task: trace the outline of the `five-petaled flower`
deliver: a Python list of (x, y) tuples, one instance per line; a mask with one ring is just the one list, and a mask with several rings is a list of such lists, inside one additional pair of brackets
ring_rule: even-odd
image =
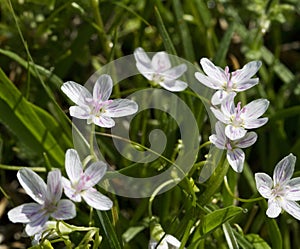
[(216, 134), (210, 135), (209, 140), (218, 148), (224, 150), (226, 150), (227, 155), (226, 155), (228, 163), (229, 163), (233, 170), (239, 173), (242, 172), (245, 158), (245, 154), (242, 149), (242, 148), (246, 148), (251, 146), (256, 142), (257, 138), (257, 134), (254, 132), (250, 132), (248, 133), (243, 137), (239, 139), (235, 140), (230, 140), (225, 134), (225, 125), (219, 121), (215, 124), (215, 130)]
[(234, 140), (242, 138), (247, 133), (247, 129), (252, 129), (260, 127), (265, 124), (268, 120), (268, 118), (258, 118), (264, 114), (267, 109), (269, 105), (269, 101), (265, 99), (258, 99), (251, 102), (243, 107), (241, 107), (240, 101), (235, 108), (234, 99), (237, 93), (230, 93), (226, 99), (222, 103), (220, 108), (211, 107), (211, 109), (214, 114), (216, 118), (226, 125), (225, 130), (225, 134), (230, 140)]
[(258, 83), (259, 79), (251, 77), (258, 71), (262, 64), (260, 61), (253, 61), (246, 64), (243, 68), (230, 73), (227, 65), (224, 70), (219, 67), (214, 65), (210, 60), (206, 58), (201, 58), (200, 63), (206, 75), (199, 72), (195, 72), (195, 76), (201, 83), (210, 88), (217, 90), (212, 97), (211, 101), (213, 105), (217, 105), (222, 103), (226, 98), (229, 93), (234, 92), (240, 92), (248, 89), (252, 87)]
[(99, 192), (93, 187), (101, 180), (104, 175), (106, 171), (106, 164), (100, 161), (95, 162), (90, 165), (84, 170), (77, 151), (73, 149), (70, 149), (66, 151), (65, 164), (66, 172), (70, 180), (66, 178), (62, 177), (64, 191), (67, 197), (68, 197), (75, 202), (81, 202), (83, 198), (88, 205), (96, 209), (101, 210), (110, 210), (113, 204), (110, 199)]
[(109, 75), (103, 74), (97, 80), (94, 86), (93, 91), (93, 96), (86, 88), (79, 84), (71, 81), (64, 83), (61, 89), (77, 106), (71, 106), (69, 110), (70, 110), (70, 115), (76, 118), (81, 119), (87, 119), (87, 123), (89, 124), (93, 123), (101, 127), (111, 128), (115, 125), (115, 121), (111, 118), (121, 117), (133, 114), (138, 110), (138, 105), (134, 101), (127, 99), (119, 99), (109, 100), (112, 91), (113, 85), (112, 79)]
[(185, 90), (188, 86), (186, 82), (177, 79), (187, 70), (186, 64), (181, 64), (177, 66), (172, 67), (169, 57), (167, 53), (162, 51), (155, 54), (151, 61), (150, 59), (143, 49), (139, 47), (134, 51), (134, 55), (136, 62), (137, 68), (142, 75), (149, 80), (157, 84), (170, 91), (177, 92)]
[(273, 179), (268, 175), (264, 173), (256, 173), (255, 176), (256, 184), (258, 192), (265, 198), (268, 199), (268, 208), (266, 212), (267, 216), (271, 218), (275, 218), (281, 213), (282, 209), (284, 210), (295, 218), (300, 220), (300, 205), (296, 201), (300, 201), (300, 177), (298, 177), (291, 179), (294, 169), (296, 158), (294, 155), (290, 154), (283, 158), (276, 166), (273, 175)]
[(20, 183), (28, 195), (38, 203), (26, 203), (14, 208), (8, 212), (8, 218), (15, 223), (17, 222), (26, 224), (25, 231), (29, 237), (42, 231), (46, 223), (50, 217), (51, 217), (57, 220), (65, 220), (74, 218), (76, 215), (76, 211), (74, 203), (69, 200), (61, 199), (62, 193), (61, 172), (58, 170), (54, 170), (48, 173), (47, 185), (40, 176), (39, 176), (29, 168), (25, 168), (18, 171), (17, 176)]

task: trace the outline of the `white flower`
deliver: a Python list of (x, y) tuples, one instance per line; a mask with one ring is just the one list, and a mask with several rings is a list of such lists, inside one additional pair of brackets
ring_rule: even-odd
[(217, 105), (222, 103), (229, 93), (234, 92), (240, 92), (248, 89), (252, 87), (258, 83), (259, 79), (257, 78), (250, 78), (258, 71), (262, 64), (260, 61), (253, 61), (248, 63), (241, 69), (235, 71), (230, 74), (228, 66), (225, 67), (225, 71), (221, 68), (214, 65), (210, 60), (206, 58), (201, 58), (200, 63), (206, 75), (199, 72), (195, 72), (195, 76), (201, 83), (210, 88), (217, 90), (214, 94), (211, 100), (213, 105)]
[(83, 172), (82, 164), (79, 157), (77, 151), (73, 149), (69, 149), (66, 153), (65, 162), (66, 171), (68, 176), (70, 180), (63, 177), (63, 186), (65, 194), (72, 200), (75, 202), (81, 202), (83, 198), (88, 205), (96, 209), (101, 210), (107, 210), (111, 209), (112, 205), (112, 201), (110, 199), (99, 192), (93, 187), (101, 180), (104, 175), (106, 171), (106, 167), (105, 163), (99, 161), (94, 163), (89, 166)]
[(19, 206), (13, 209), (8, 212), (8, 218), (15, 223), (17, 222), (26, 224), (25, 231), (29, 237), (42, 231), (47, 221), (51, 217), (57, 220), (65, 220), (74, 218), (76, 215), (76, 211), (74, 203), (69, 200), (61, 199), (62, 194), (61, 173), (59, 170), (54, 170), (48, 173), (47, 186), (45, 183), (40, 176), (39, 176), (29, 168), (25, 168), (18, 171), (17, 176), (20, 183), (28, 195), (38, 203), (27, 203)]
[(246, 148), (251, 146), (256, 142), (257, 138), (257, 134), (254, 132), (250, 132), (240, 139), (234, 140), (230, 140), (225, 134), (225, 125), (219, 121), (215, 124), (215, 126), (216, 134), (210, 135), (209, 139), (217, 148), (228, 151), (227, 152), (227, 159), (233, 170), (239, 173), (242, 172), (245, 158), (245, 154), (241, 148)]
[(93, 123), (101, 127), (111, 128), (116, 124), (112, 118), (121, 117), (135, 113), (138, 109), (138, 105), (134, 101), (126, 99), (121, 99), (109, 100), (112, 91), (113, 85), (112, 78), (108, 75), (104, 74), (99, 77), (94, 86), (93, 91), (93, 96), (86, 88), (79, 84), (71, 81), (64, 83), (61, 89), (77, 106), (71, 106), (69, 110), (70, 110), (70, 115), (76, 118), (81, 119), (87, 119), (87, 123), (89, 124)]
[(153, 240), (150, 240), (149, 244), (148, 249), (179, 249), (180, 245), (181, 245), (180, 241), (179, 241), (173, 236), (168, 234), (164, 236), (164, 237), (158, 245), (158, 242)]
[(155, 54), (151, 61), (150, 59), (143, 49), (139, 47), (134, 52), (134, 56), (136, 60), (136, 64), (137, 68), (142, 75), (150, 81), (152, 81), (166, 89), (170, 91), (177, 92), (182, 91), (188, 87), (187, 83), (177, 79), (187, 70), (187, 66), (185, 64), (181, 64), (172, 68), (167, 52), (159, 52)]
[(212, 107), (210, 107), (216, 118), (226, 125), (225, 129), (225, 133), (228, 138), (232, 140), (239, 139), (246, 135), (247, 129), (251, 129), (260, 127), (265, 124), (268, 120), (268, 118), (258, 118), (263, 114), (264, 114), (267, 109), (269, 105), (269, 101), (265, 99), (261, 99), (255, 100), (251, 102), (243, 107), (241, 107), (240, 101), (235, 108), (234, 99), (237, 93), (230, 93), (226, 99), (222, 103), (220, 109)]
[(295, 178), (291, 179), (294, 169), (296, 158), (293, 154), (289, 154), (289, 155), (283, 158), (276, 166), (273, 175), (273, 179), (268, 175), (264, 173), (255, 173), (256, 186), (258, 191), (264, 198), (268, 199), (268, 208), (266, 212), (267, 216), (271, 218), (275, 218), (281, 213), (282, 209), (284, 210), (295, 218), (300, 220), (300, 205), (296, 201), (300, 201), (300, 177)]

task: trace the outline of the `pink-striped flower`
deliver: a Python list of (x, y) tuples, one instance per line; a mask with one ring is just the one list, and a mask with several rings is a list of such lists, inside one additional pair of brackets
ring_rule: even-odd
[(247, 133), (247, 129), (252, 129), (260, 127), (264, 125), (268, 120), (268, 118), (258, 118), (264, 114), (267, 109), (269, 105), (269, 101), (265, 99), (258, 99), (251, 102), (243, 107), (242, 107), (240, 101), (235, 107), (234, 100), (236, 93), (230, 93), (226, 99), (226, 100), (222, 102), (220, 110), (219, 108), (211, 107), (213, 113), (217, 119), (226, 125), (225, 130), (225, 134), (230, 140), (234, 140), (242, 138)]
[(69, 180), (63, 177), (63, 186), (66, 196), (75, 202), (81, 202), (83, 198), (83, 200), (90, 206), (96, 209), (101, 210), (107, 210), (111, 209), (112, 205), (112, 201), (107, 197), (97, 191), (94, 187), (103, 177), (106, 171), (106, 167), (105, 163), (99, 161), (95, 162), (89, 165), (84, 171), (77, 151), (73, 149), (69, 149), (66, 153), (65, 162), (65, 166), (66, 170)]
[(300, 177), (298, 177), (291, 179), (293, 174), (296, 160), (296, 158), (293, 154), (289, 154), (289, 155), (283, 158), (276, 166), (273, 175), (273, 179), (268, 175), (264, 173), (255, 173), (256, 186), (258, 191), (264, 198), (268, 199), (268, 208), (266, 212), (267, 216), (271, 218), (275, 218), (284, 210), (296, 219), (300, 220), (300, 205), (296, 201), (300, 201)]
[(26, 203), (14, 208), (8, 212), (8, 218), (13, 222), (23, 223), (27, 224), (25, 230), (28, 236), (35, 235), (43, 230), (47, 221), (51, 217), (57, 220), (66, 220), (74, 218), (76, 215), (76, 211), (74, 203), (69, 200), (61, 199), (62, 194), (61, 173), (59, 170), (54, 170), (48, 173), (47, 185), (40, 176), (27, 167), (18, 171), (17, 176), (20, 183), (26, 192), (36, 203)]
[(224, 70), (219, 67), (214, 65), (210, 60), (206, 58), (201, 58), (200, 63), (206, 75), (196, 71), (195, 75), (196, 79), (206, 86), (213, 89), (217, 90), (212, 97), (211, 101), (213, 105), (217, 105), (222, 103), (231, 92), (239, 92), (244, 91), (252, 87), (258, 83), (259, 79), (257, 78), (252, 78), (260, 68), (262, 63), (259, 61), (253, 61), (246, 64), (243, 68), (230, 73), (227, 65)]
[(93, 91), (93, 96), (86, 88), (79, 84), (71, 81), (64, 83), (61, 89), (77, 106), (71, 106), (69, 110), (70, 110), (70, 115), (76, 118), (81, 119), (86, 119), (88, 124), (93, 123), (101, 127), (111, 128), (115, 125), (115, 121), (111, 118), (121, 117), (133, 114), (138, 110), (138, 105), (134, 101), (127, 99), (118, 99), (110, 100), (109, 98), (112, 92), (113, 84), (111, 77), (105, 74), (99, 77), (94, 86)]
[(134, 56), (136, 60), (136, 64), (137, 68), (142, 75), (150, 81), (154, 82), (154, 83), (159, 85), (169, 91), (176, 92), (182, 91), (188, 87), (187, 83), (177, 79), (183, 75), (187, 68), (186, 64), (181, 64), (177, 66), (172, 67), (168, 54), (165, 52), (159, 52), (155, 54), (151, 60), (150, 59), (143, 49), (139, 47), (134, 52)]
[(254, 132), (250, 132), (248, 133), (243, 137), (239, 139), (235, 140), (231, 140), (226, 136), (225, 131), (225, 125), (219, 121), (215, 124), (215, 130), (216, 134), (210, 135), (209, 139), (213, 145), (214, 144), (217, 148), (224, 150), (226, 150), (226, 155), (228, 163), (229, 163), (233, 170), (239, 173), (242, 172), (245, 159), (245, 154), (242, 149), (247, 148), (251, 146), (256, 142), (257, 138), (257, 134)]

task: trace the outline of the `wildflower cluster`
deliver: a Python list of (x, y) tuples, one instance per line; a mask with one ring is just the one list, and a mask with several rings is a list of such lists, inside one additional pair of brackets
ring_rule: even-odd
[[(18, 222), (26, 224), (25, 231), (28, 236), (33, 236), (38, 244), (43, 237), (44, 232), (55, 227), (69, 232), (73, 230), (63, 223), (56, 222), (76, 218), (76, 208), (75, 204), (83, 201), (91, 208), (98, 210), (110, 210), (114, 204), (111, 200), (96, 189), (95, 185), (99, 183), (106, 173), (107, 165), (101, 161), (86, 162), (82, 164), (78, 152), (74, 149), (67, 149), (65, 156), (65, 168), (66, 176), (62, 176), (62, 172), (57, 168), (48, 173), (47, 183), (37, 174), (29, 168), (24, 168), (18, 171), (17, 178), (26, 192), (35, 202), (23, 204), (8, 211), (8, 218), (13, 222)], [(262, 116), (267, 110), (270, 102), (266, 99), (258, 99), (242, 106), (242, 102), (234, 103), (238, 92), (244, 91), (258, 84), (259, 78), (252, 78), (263, 64), (259, 61), (248, 62), (243, 68), (230, 73), (228, 66), (224, 70), (216, 66), (206, 58), (202, 58), (200, 63), (205, 74), (196, 71), (195, 77), (199, 82), (208, 87), (216, 90), (211, 99), (211, 110), (217, 120), (215, 124), (215, 133), (209, 136), (210, 142), (220, 149), (226, 151), (226, 159), (234, 171), (240, 173), (243, 169), (245, 158), (244, 148), (248, 148), (254, 144), (258, 137), (256, 133), (249, 130), (261, 127), (267, 123), (268, 118)], [(95, 132), (95, 126), (110, 128), (115, 125), (114, 118), (135, 114), (138, 110), (138, 105), (135, 101), (127, 99), (110, 99), (113, 87), (113, 82), (110, 75), (104, 74), (97, 79), (91, 93), (88, 89), (77, 83), (70, 81), (64, 83), (60, 90), (76, 105), (69, 108), (70, 115), (75, 118), (86, 120), (86, 124), (93, 124), (91, 132)], [(279, 162), (275, 168), (273, 179), (265, 173), (256, 173), (255, 178), (258, 191), (264, 198), (268, 199), (268, 208), (266, 212), (268, 217), (275, 218), (284, 210), (300, 221), (300, 206), (296, 201), (300, 201), (300, 177), (292, 179), (296, 157), (291, 154)], [(166, 52), (158, 52), (150, 59), (142, 48), (138, 48), (134, 51), (135, 65), (139, 72), (154, 86), (158, 86), (173, 92), (183, 91), (188, 87), (187, 83), (179, 79), (187, 70), (187, 64), (182, 64), (172, 67), (171, 61)], [(151, 229), (151, 237), (148, 245), (149, 249), (159, 248), (164, 249), (182, 247), (181, 242), (171, 235), (164, 232), (157, 221)], [(68, 199), (62, 199), (63, 192)], [(91, 158), (95, 159), (91, 148)]]
[[(28, 236), (34, 236), (38, 242), (41, 238), (43, 232), (53, 226), (52, 221), (48, 221), (50, 218), (56, 221), (68, 220), (76, 217), (76, 210), (74, 202), (77, 203), (83, 200), (92, 208), (99, 210), (108, 210), (112, 208), (113, 204), (109, 198), (99, 192), (94, 186), (101, 181), (107, 169), (106, 163), (99, 161), (93, 162), (86, 166), (81, 163), (80, 158), (77, 151), (73, 149), (67, 149), (65, 156), (65, 168), (68, 178), (62, 176), (60, 170), (56, 169), (49, 172), (48, 176), (47, 185), (42, 178), (29, 168), (24, 168), (18, 171), (17, 177), (21, 185), (27, 193), (36, 203), (27, 203), (14, 208), (8, 212), (8, 218), (13, 222), (17, 222), (26, 224), (25, 231)], [(73, 82), (68, 82), (64, 83), (61, 89), (77, 106), (70, 107), (70, 115), (80, 119), (86, 119), (88, 124), (93, 123), (102, 127), (111, 127), (115, 125), (113, 117), (120, 117), (132, 114), (137, 111), (137, 104), (131, 100), (123, 99), (109, 100), (112, 90), (113, 84), (110, 75), (101, 75), (96, 82), (93, 89), (93, 95), (84, 87), (77, 83)], [(61, 199), (63, 191), (69, 199)]]
[[(258, 78), (251, 78), (259, 69), (261, 65), (261, 61), (252, 61), (245, 65), (242, 69), (234, 71), (230, 74), (228, 66), (224, 70), (216, 66), (206, 58), (202, 58), (200, 63), (206, 75), (196, 71), (195, 76), (200, 82), (206, 86), (216, 90), (211, 99), (212, 107), (210, 108), (214, 115), (218, 120), (215, 125), (215, 133), (208, 138), (217, 148), (227, 151), (227, 159), (233, 170), (239, 173), (242, 172), (245, 159), (245, 154), (242, 149), (252, 146), (257, 141), (257, 135), (254, 131), (248, 132), (248, 129), (252, 129), (260, 127), (267, 123), (268, 118), (260, 118), (266, 111), (269, 105), (269, 101), (265, 99), (258, 99), (251, 102), (242, 107), (239, 101), (237, 106), (233, 103), (237, 93), (248, 89), (254, 86), (259, 82)], [(266, 173), (256, 173), (255, 178), (258, 191), (264, 198), (268, 199), (268, 208), (266, 212), (267, 216), (271, 218), (275, 218), (284, 210), (300, 221), (300, 206), (296, 201), (300, 201), (300, 177), (291, 179), (294, 169), (296, 157), (291, 154), (284, 158), (276, 165), (273, 176), (273, 181)]]
[(258, 83), (258, 78), (251, 78), (259, 69), (261, 65), (261, 61), (253, 61), (248, 63), (241, 69), (230, 73), (228, 66), (224, 70), (216, 66), (206, 58), (202, 58), (200, 63), (206, 75), (199, 72), (195, 72), (195, 77), (203, 84), (213, 89), (217, 90), (213, 95), (211, 101), (212, 105), (211, 110), (218, 120), (215, 125), (216, 134), (211, 135), (209, 138), (211, 142), (219, 149), (225, 149), (227, 152), (227, 159), (232, 168), (238, 173), (242, 172), (245, 159), (245, 155), (242, 148), (246, 148), (254, 144), (257, 139), (257, 134), (254, 132), (248, 132), (248, 129), (252, 129), (260, 127), (268, 121), (268, 118), (258, 118), (264, 114), (268, 107), (269, 101), (265, 99), (259, 99), (251, 102), (243, 107), (239, 101), (236, 107), (233, 99), (236, 97), (236, 92), (240, 92), (249, 89)]
[[(107, 210), (111, 209), (113, 204), (111, 200), (93, 188), (102, 178), (106, 170), (106, 165), (102, 162), (95, 162), (88, 166), (84, 172), (77, 150), (69, 149), (66, 153), (66, 157), (65, 164), (67, 173), (70, 180), (61, 176), (61, 171), (57, 169), (50, 171), (48, 175), (47, 185), (39, 175), (29, 168), (24, 168), (18, 171), (17, 177), (21, 185), (26, 192), (36, 203), (26, 203), (14, 208), (8, 212), (9, 219), (13, 222), (18, 222), (27, 224), (25, 228), (25, 232), (29, 236), (40, 234), (48, 228), (48, 219), (52, 218), (57, 221), (72, 219), (76, 217), (76, 210), (75, 205), (72, 201), (77, 202), (81, 202), (81, 197), (92, 207), (99, 210)], [(61, 199), (63, 191), (70, 200), (66, 199)]]

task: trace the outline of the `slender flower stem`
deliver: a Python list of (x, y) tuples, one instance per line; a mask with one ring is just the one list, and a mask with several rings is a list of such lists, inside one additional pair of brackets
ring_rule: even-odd
[(211, 144), (211, 142), (209, 141), (206, 142), (200, 145), (198, 149), (199, 151), (203, 148)]
[(255, 198), (249, 199), (247, 199), (236, 197), (232, 191), (231, 190), (227, 180), (227, 176), (224, 176), (224, 184), (226, 189), (231, 196), (235, 199), (242, 202), (254, 202), (259, 201), (265, 199), (262, 197)]
[(172, 184), (175, 180), (175, 182), (178, 181), (178, 182), (182, 180), (179, 178), (174, 178), (176, 179), (172, 179), (167, 181), (156, 188), (151, 196), (149, 200), (148, 208), (148, 212), (150, 219), (153, 215), (152, 214), (152, 204), (154, 200), (154, 199), (159, 192), (165, 187), (170, 184)]
[(93, 207), (90, 207), (89, 223), (89, 227), (92, 227), (93, 223)]
[[(0, 169), (6, 170), (10, 170), (17, 171), (23, 168), (27, 167), (29, 166), (18, 166), (8, 165), (0, 164)], [(46, 172), (46, 168), (44, 167), (31, 167), (29, 168), (35, 172), (39, 172), (41, 173)]]
[(93, 122), (91, 125), (90, 139), (89, 143), (90, 141), (90, 154), (92, 158), (93, 161), (96, 161), (97, 159), (97, 157), (94, 150), (94, 139), (95, 129), (95, 125)]
[(91, 0), (91, 5), (94, 12), (95, 18), (96, 23), (98, 27), (97, 32), (98, 30), (99, 39), (102, 44), (102, 47), (104, 51), (107, 58), (109, 58), (110, 50), (108, 43), (107, 37), (104, 30), (104, 27), (100, 12), (99, 1), (100, 0)]

